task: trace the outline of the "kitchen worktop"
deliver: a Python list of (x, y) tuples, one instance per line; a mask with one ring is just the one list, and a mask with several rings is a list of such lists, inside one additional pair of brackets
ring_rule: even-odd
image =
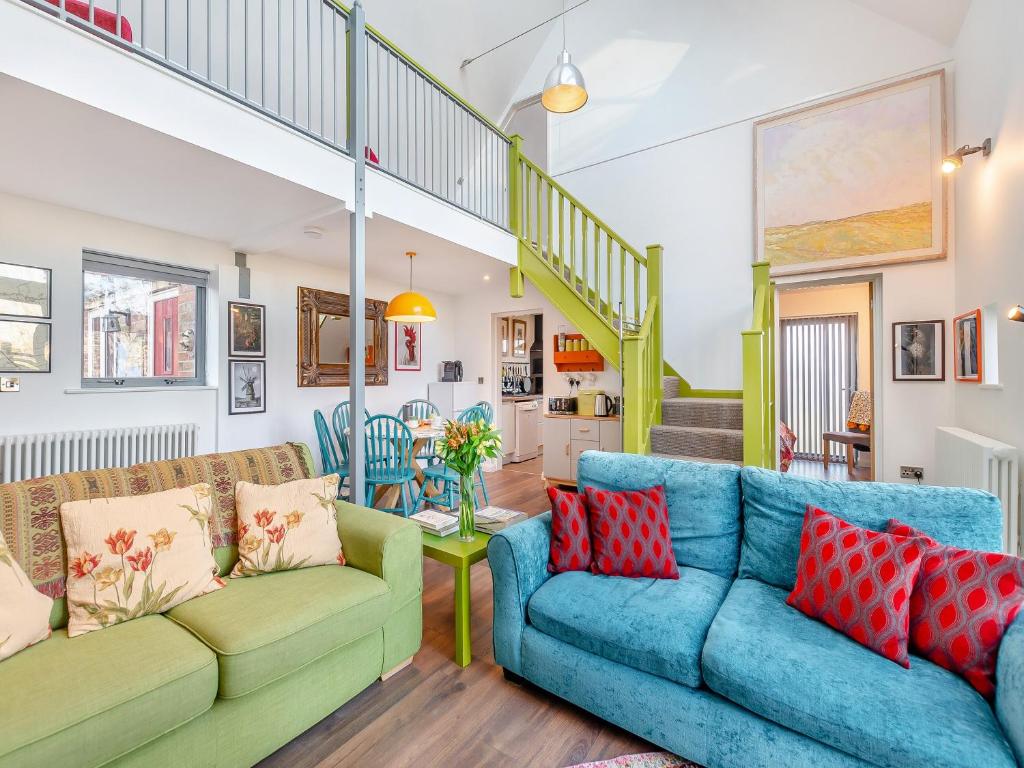
[(518, 395), (514, 396), (502, 396), (502, 402), (505, 403), (520, 402), (539, 401), (543, 399), (543, 395)]
[(553, 414), (545, 412), (544, 417), (546, 418), (559, 419), (580, 419), (604, 421), (619, 421), (621, 417), (617, 415), (605, 416), (586, 416), (578, 414)]

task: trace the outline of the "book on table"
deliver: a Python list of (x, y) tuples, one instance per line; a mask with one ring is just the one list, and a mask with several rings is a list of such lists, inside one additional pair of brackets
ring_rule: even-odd
[(442, 537), (447, 536), (457, 531), (459, 526), (457, 518), (453, 516), (431, 509), (425, 509), (410, 516), (410, 519), (418, 523), (423, 530), (432, 534)]
[(527, 519), (527, 515), (518, 511), (492, 506), (488, 506), (475, 511), (474, 524), (476, 529), (486, 533), (495, 533), (523, 520)]

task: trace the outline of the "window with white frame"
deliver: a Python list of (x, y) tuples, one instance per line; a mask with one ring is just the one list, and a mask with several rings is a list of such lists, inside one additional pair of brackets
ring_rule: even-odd
[(83, 255), (82, 353), (82, 386), (120, 387), (201, 385), (205, 383), (206, 289), (210, 273), (203, 270), (146, 261), (130, 257), (87, 251)]

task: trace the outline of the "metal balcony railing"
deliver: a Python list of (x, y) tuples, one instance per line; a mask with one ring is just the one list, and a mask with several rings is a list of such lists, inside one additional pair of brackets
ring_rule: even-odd
[[(347, 9), (332, 0), (22, 0), (28, 4), (161, 65), (339, 151), (351, 154), (348, 136)], [(367, 29), (367, 147), (363, 149), (372, 166), (504, 229), (509, 229), (508, 137), (376, 30)]]

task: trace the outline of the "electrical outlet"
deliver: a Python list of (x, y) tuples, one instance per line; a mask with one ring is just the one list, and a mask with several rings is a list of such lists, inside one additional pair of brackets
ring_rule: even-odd
[(484, 377), (480, 376), (482, 377), (478, 377), (478, 384), (481, 385), (485, 383)]
[(916, 480), (919, 482), (923, 479), (924, 473), (922, 467), (908, 466), (900, 466), (900, 477), (903, 479)]

